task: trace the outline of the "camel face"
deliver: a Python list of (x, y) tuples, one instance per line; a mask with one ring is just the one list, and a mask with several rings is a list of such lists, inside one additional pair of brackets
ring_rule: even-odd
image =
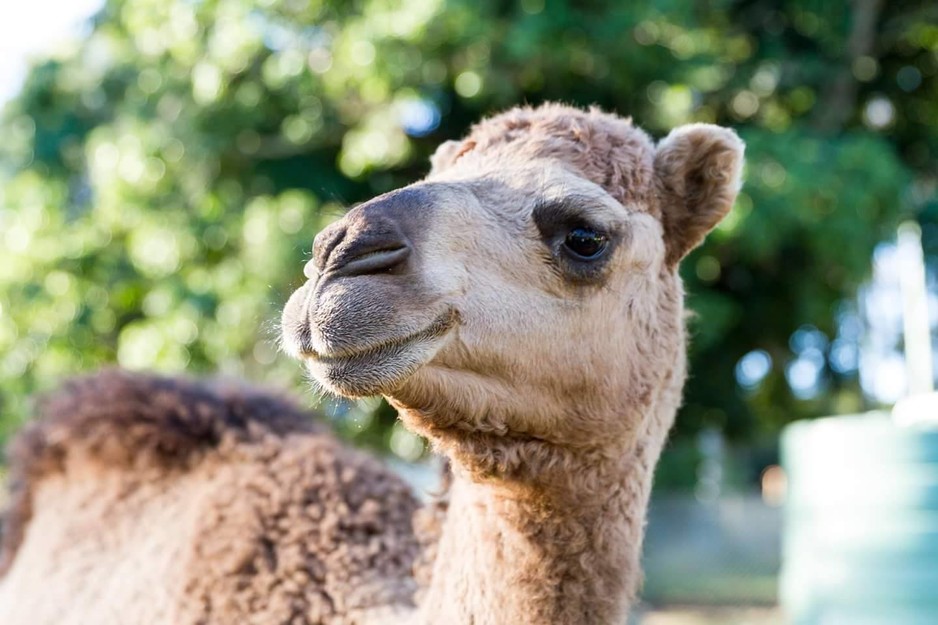
[(357, 208), (318, 235), (309, 269), (310, 281), (291, 298), (284, 315), (287, 345), (305, 359), (313, 376), (328, 389), (345, 395), (394, 394), (395, 389), (432, 383), (433, 374), (404, 385), (424, 364), (446, 375), (458, 371), (498, 384), (485, 392), (539, 394), (550, 386), (565, 394), (574, 393), (603, 361), (620, 357), (614, 352), (628, 328), (622, 323), (633, 292), (641, 286), (642, 274), (660, 266), (664, 253), (659, 224), (647, 214), (628, 211), (595, 185), (555, 162), (544, 159), (513, 170), (494, 168), (461, 180), (428, 180), (376, 199)]
[[(316, 237), (307, 283), (292, 296), (283, 314), (285, 349), (305, 361), (313, 377), (328, 390), (347, 396), (384, 394), (398, 407), (409, 426), (431, 436), (453, 431), (505, 434), (568, 443), (588, 443), (621, 436), (638, 426), (622, 416), (622, 407), (647, 408), (666, 390), (676, 395), (683, 380), (682, 294), (676, 263), (730, 207), (737, 183), (741, 145), (729, 131), (707, 126), (689, 141), (675, 132), (656, 149), (646, 134), (621, 118), (549, 105), (538, 109), (517, 109), (479, 124), (464, 142), (444, 144), (433, 158), (433, 170), (426, 180), (360, 205)], [(710, 206), (694, 206), (686, 200), (713, 192), (720, 197)], [(708, 177), (731, 188), (728, 201), (711, 187)]]

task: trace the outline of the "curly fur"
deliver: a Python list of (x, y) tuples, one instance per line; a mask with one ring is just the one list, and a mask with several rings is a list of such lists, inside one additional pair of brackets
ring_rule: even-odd
[(576, 168), (580, 174), (599, 185), (621, 204), (647, 210), (657, 215), (658, 209), (652, 185), (654, 174), (654, 144), (646, 133), (633, 125), (631, 119), (607, 113), (596, 107), (584, 110), (556, 103), (548, 103), (537, 107), (517, 107), (479, 122), (462, 142), (446, 142), (432, 160), (434, 170), (438, 172), (465, 158), (487, 159), (499, 149), (510, 148), (514, 159), (520, 162), (536, 158), (556, 159)]
[[(419, 550), (411, 523), (418, 504), (404, 483), (374, 460), (344, 448), (295, 405), (276, 396), (224, 383), (205, 383), (112, 371), (68, 383), (63, 390), (39, 401), (38, 417), (11, 443), (12, 503), (4, 523), (0, 620), (6, 625), (82, 623), (199, 624), (361, 623), (378, 613), (406, 611), (413, 603), (412, 569)], [(29, 592), (37, 587), (56, 588), (61, 595)]]
[(10, 485), (10, 504), (4, 523), (0, 553), (0, 576), (9, 568), (31, 514), (32, 489), (46, 476), (65, 472), (67, 461), (77, 458), (116, 469), (180, 469), (207, 452), (219, 448), (223, 438), (246, 440), (252, 428), (255, 438), (261, 430), (280, 435), (293, 431), (312, 431), (314, 427), (310, 418), (291, 404), (275, 397), (258, 393), (227, 393), (223, 396), (204, 385), (191, 384), (175, 379), (138, 376), (112, 369), (91, 377), (69, 381), (56, 393), (40, 398), (37, 403), (37, 419), (26, 426), (12, 441), (7, 454), (11, 468)]

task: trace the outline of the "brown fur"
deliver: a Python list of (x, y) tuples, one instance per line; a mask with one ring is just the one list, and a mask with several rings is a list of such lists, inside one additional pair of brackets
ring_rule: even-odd
[(478, 155), (480, 159), (488, 158), (495, 150), (509, 148), (518, 161), (539, 158), (553, 158), (572, 166), (583, 176), (599, 185), (619, 203), (658, 212), (651, 186), (653, 171), (653, 145), (647, 134), (632, 125), (631, 118), (624, 118), (603, 112), (597, 106), (584, 111), (559, 104), (548, 103), (539, 107), (518, 107), (478, 123), (463, 142), (453, 145), (448, 142), (442, 152), (438, 151), (432, 162), (437, 173), (469, 155)]
[[(110, 371), (76, 381), (39, 403), (39, 418), (15, 439), (11, 448), (13, 503), (4, 523), (3, 559), (5, 572), (0, 584), (0, 620), (6, 625), (81, 623), (200, 624), (358, 623), (379, 611), (406, 610), (413, 602), (412, 567), (419, 549), (410, 524), (417, 505), (405, 484), (373, 460), (344, 448), (296, 406), (273, 395), (217, 383), (203, 383)], [(149, 525), (163, 510), (172, 510), (165, 527)], [(38, 580), (61, 595), (35, 593)]]
[(37, 403), (36, 418), (12, 440), (7, 454), (11, 470), (9, 485), (11, 502), (3, 525), (0, 576), (10, 567), (31, 514), (33, 489), (44, 477), (65, 472), (68, 461), (77, 459), (115, 469), (135, 471), (182, 469), (208, 452), (216, 450), (224, 438), (243, 440), (259, 436), (262, 431), (281, 436), (292, 431), (314, 431), (313, 421), (293, 405), (276, 397), (253, 392), (239, 393), (228, 391), (222, 395), (203, 385), (189, 384), (176, 379), (137, 376), (117, 370), (109, 370), (92, 377), (72, 380), (56, 393), (40, 398)]

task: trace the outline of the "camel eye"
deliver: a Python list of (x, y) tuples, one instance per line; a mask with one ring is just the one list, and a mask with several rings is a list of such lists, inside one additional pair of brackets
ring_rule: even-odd
[(594, 260), (600, 256), (606, 248), (608, 240), (606, 236), (588, 227), (581, 226), (572, 229), (567, 235), (564, 241), (564, 246), (571, 255), (578, 260)]

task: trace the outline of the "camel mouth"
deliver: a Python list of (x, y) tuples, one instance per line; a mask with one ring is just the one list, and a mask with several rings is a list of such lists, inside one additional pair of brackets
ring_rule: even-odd
[(452, 308), (439, 315), (427, 328), (399, 337), (395, 337), (373, 344), (360, 347), (346, 348), (331, 354), (321, 353), (309, 347), (302, 348), (300, 358), (326, 363), (339, 363), (357, 359), (362, 359), (388, 352), (411, 343), (423, 340), (430, 340), (442, 336), (451, 329), (458, 319), (458, 313)]
[(328, 390), (347, 397), (361, 397), (388, 393), (401, 384), (418, 369), (432, 359), (443, 345), (446, 338), (458, 323), (459, 315), (455, 309), (449, 308), (424, 329), (405, 335), (384, 340), (379, 343), (343, 349), (337, 353), (326, 354), (307, 348), (299, 354), (313, 377)]

